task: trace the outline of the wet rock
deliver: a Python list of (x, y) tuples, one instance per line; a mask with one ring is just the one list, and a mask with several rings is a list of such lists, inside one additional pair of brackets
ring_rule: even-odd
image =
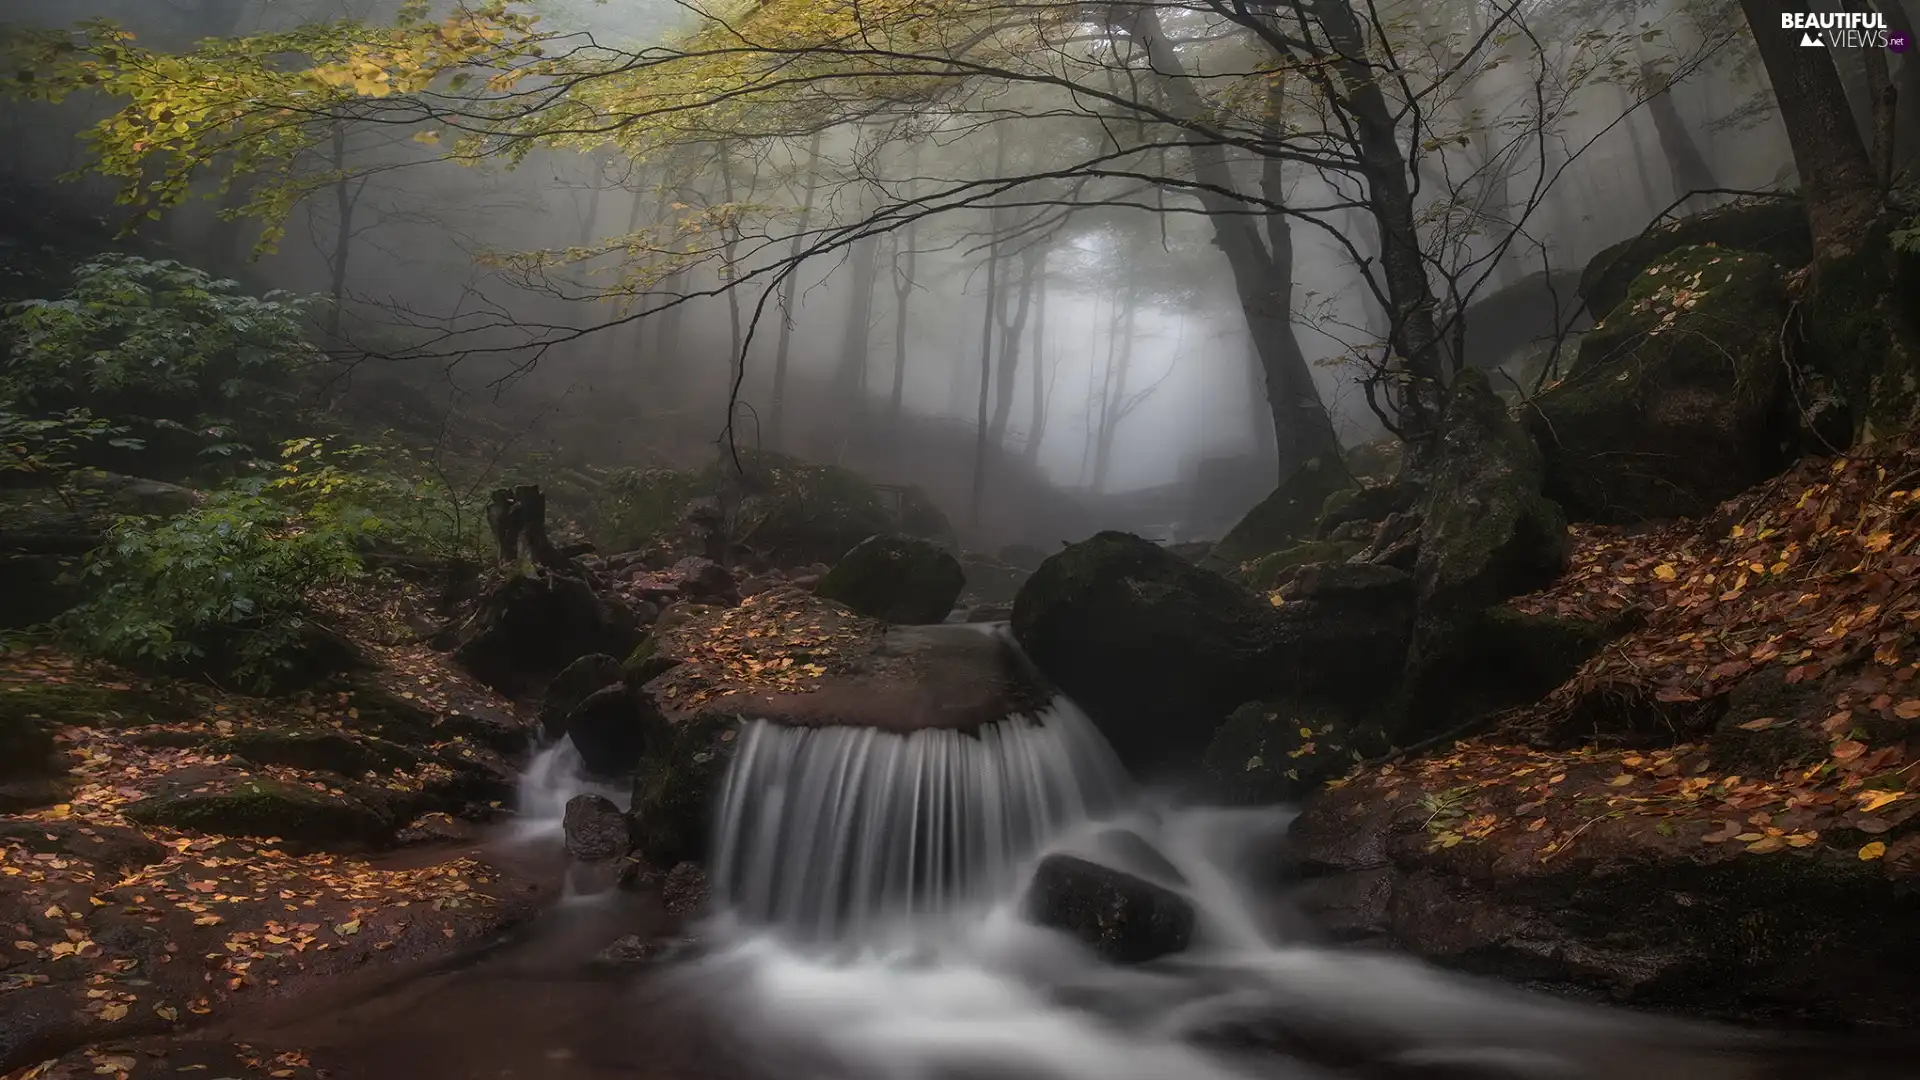
[(967, 581), (956, 557), (931, 542), (901, 535), (872, 536), (860, 542), (827, 573), (814, 589), (817, 596), (844, 604), (857, 613), (899, 624), (941, 623), (949, 614)]
[(668, 573), (678, 580), (680, 595), (691, 598), (713, 599), (729, 602), (737, 598), (736, 585), (732, 572), (710, 559), (699, 557), (687, 557), (676, 562)]
[[(1824, 719), (1835, 693), (1824, 678), (1789, 684), (1781, 667), (1769, 665), (1742, 678), (1727, 695), (1724, 714), (1718, 719), (1709, 743), (1710, 759), (1715, 769), (1728, 774), (1775, 776), (1784, 768), (1822, 761), (1829, 753), (1830, 739), (1817, 725)], [(1893, 738), (1873, 739), (1874, 743), (1903, 741), (1905, 732), (1886, 732)]]
[(1267, 590), (1289, 584), (1303, 566), (1317, 563), (1344, 562), (1361, 553), (1367, 546), (1364, 540), (1338, 540), (1329, 539), (1301, 542), (1237, 567), (1231, 576), (1254, 590)]
[(697, 863), (687, 861), (676, 864), (666, 876), (661, 889), (662, 901), (669, 915), (682, 918), (695, 917), (704, 912), (710, 900), (710, 884), (705, 870)]
[(1357, 720), (1352, 709), (1320, 701), (1298, 698), (1281, 698), (1247, 703), (1234, 710), (1216, 732), (1203, 757), (1207, 795), (1232, 804), (1255, 805), (1294, 802), (1351, 769), (1357, 761), (1385, 752), (1390, 744), (1377, 720)]
[(192, 510), (200, 498), (195, 492), (177, 485), (93, 470), (80, 470), (64, 476), (61, 487), (13, 487), (0, 489), (0, 551), (50, 555), (79, 555), (98, 547), (120, 515), (170, 517)]
[(1911, 888), (1911, 866), (1893, 858), (1865, 863), (1854, 854), (1861, 838), (1849, 836), (1767, 854), (1750, 854), (1741, 843), (1702, 843), (1710, 823), (1689, 822), (1662, 832), (1644, 818), (1597, 818), (1564, 854), (1547, 853), (1548, 830), (1500, 829), (1484, 840), (1445, 847), (1432, 843), (1426, 824), (1432, 817), (1417, 783), (1388, 791), (1358, 783), (1320, 795), (1292, 825), (1289, 851), (1321, 923), (1346, 937), (1388, 936), (1402, 949), (1445, 966), (1516, 982), (1548, 985), (1634, 1007), (1772, 1023), (1910, 1026), (1920, 1019), (1919, 937), (1895, 929), (1920, 920), (1920, 892)]
[(602, 776), (618, 776), (630, 773), (639, 762), (657, 725), (655, 713), (646, 707), (642, 698), (623, 682), (597, 690), (566, 716), (564, 727), (589, 773)]
[(14, 814), (23, 813), (69, 801), (75, 783), (65, 776), (29, 776), (8, 780), (0, 780), (0, 814)]
[(1582, 272), (1579, 291), (1591, 314), (1605, 320), (1627, 298), (1634, 283), (1649, 266), (1666, 259), (1680, 248), (1699, 245), (1765, 254), (1782, 267), (1796, 268), (1806, 264), (1814, 257), (1804, 201), (1797, 196), (1778, 196), (1742, 200), (1679, 220), (1615, 244), (1593, 257)]
[(569, 800), (565, 808), (563, 824), (566, 848), (575, 859), (586, 861), (599, 861), (617, 858), (626, 854), (631, 848), (630, 822), (625, 813), (615, 804), (604, 797), (592, 794), (580, 794)]
[(1312, 538), (1323, 507), (1331, 495), (1354, 486), (1353, 479), (1339, 461), (1315, 458), (1294, 472), (1226, 534), (1202, 561), (1204, 567), (1225, 572)]
[(1023, 905), (1027, 918), (1036, 924), (1062, 931), (1076, 938), (1108, 962), (1123, 964), (1143, 963), (1185, 949), (1192, 938), (1196, 916), (1188, 900), (1167, 888), (1072, 856), (1052, 855), (1041, 861)]
[(592, 694), (623, 681), (624, 673), (621, 661), (607, 654), (593, 653), (579, 658), (562, 669), (548, 685), (542, 699), (537, 715), (544, 736), (550, 740), (559, 738), (567, 733), (567, 717)]
[(397, 832), (394, 839), (397, 845), (446, 845), (471, 843), (480, 837), (478, 827), (472, 823), (458, 819), (445, 812), (435, 811), (420, 816)]
[(600, 951), (591, 962), (594, 966), (611, 968), (644, 967), (679, 962), (697, 957), (703, 951), (697, 939), (681, 937), (650, 938), (639, 935), (625, 935)]
[(1503, 603), (1465, 621), (1457, 656), (1443, 676), (1428, 683), (1421, 711), (1430, 725), (1446, 726), (1540, 700), (1574, 676), (1583, 663), (1642, 622), (1643, 613), (1633, 609), (1607, 619), (1525, 612)]
[(965, 621), (972, 624), (999, 622), (1005, 622), (1011, 619), (1012, 613), (1012, 605), (981, 605), (967, 609)]
[(1764, 255), (1688, 246), (1666, 254), (1635, 281), (1627, 299), (1585, 338), (1565, 377), (1534, 399), (1529, 421), (1547, 457), (1546, 490), (1577, 520), (1617, 523), (1698, 515), (1778, 471), (1785, 463), (1782, 449), (1788, 434), (1780, 406), (1787, 372), (1779, 357), (1778, 329), (1787, 315), (1787, 292), (1780, 269)]
[(631, 610), (617, 597), (597, 595), (584, 580), (557, 574), (517, 575), (506, 579), (484, 598), (474, 617), (462, 631), (454, 658), (480, 682), (510, 697), (528, 696), (543, 690), (556, 675), (574, 661), (591, 654), (625, 656), (641, 637)]
[(1263, 694), (1275, 674), (1283, 632), (1269, 604), (1221, 576), (1178, 559), (1151, 542), (1125, 533), (1105, 532), (1050, 557), (1021, 590), (1013, 609), (1012, 631), (1034, 663), (1087, 711), (1131, 769), (1152, 770), (1199, 757), (1220, 718), (1240, 703)]
[(324, 850), (354, 849), (383, 843), (392, 837), (397, 824), (389, 812), (355, 797), (260, 777), (209, 776), (178, 779), (161, 792), (125, 806), (125, 817), (140, 824), (161, 825), (197, 833), (258, 838), (277, 838), (299, 845)]

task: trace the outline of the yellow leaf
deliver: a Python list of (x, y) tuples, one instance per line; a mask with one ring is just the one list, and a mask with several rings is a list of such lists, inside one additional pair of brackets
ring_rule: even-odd
[(1739, 729), (1750, 731), (1758, 731), (1765, 730), (1773, 726), (1776, 721), (1775, 717), (1763, 717), (1737, 725)]
[(1786, 846), (1784, 840), (1777, 836), (1768, 836), (1748, 844), (1746, 850), (1753, 853), (1768, 853), (1779, 850)]
[(416, 131), (413, 135), (413, 141), (423, 146), (440, 146), (440, 133), (436, 131)]
[(1893, 709), (1896, 717), (1906, 720), (1920, 719), (1920, 698), (1904, 700)]
[(336, 925), (334, 929), (337, 934), (344, 936), (350, 936), (359, 933), (361, 928), (361, 924), (359, 919), (355, 919), (350, 921)]
[(199, 916), (194, 921), (195, 926), (211, 926), (220, 924), (224, 921), (223, 917), (211, 914)]
[(1633, 775), (1623, 773), (1612, 778), (1609, 782), (1609, 786), (1616, 787), (1621, 787), (1626, 786), (1632, 783), (1634, 779)]
[(1886, 843), (1878, 841), (1873, 841), (1860, 848), (1858, 854), (1859, 859), (1863, 861), (1870, 861), (1882, 858), (1886, 851)]
[(1737, 834), (1733, 839), (1742, 842), (1754, 842), (1764, 839), (1764, 834), (1752, 832)]
[(1671, 581), (1675, 580), (1677, 576), (1677, 572), (1671, 564), (1667, 563), (1662, 563), (1655, 567), (1654, 572), (1654, 576), (1661, 581)]
[(1857, 794), (1856, 798), (1860, 800), (1859, 810), (1863, 812), (1871, 812), (1898, 800), (1901, 796), (1901, 792), (1877, 791), (1864, 791)]
[(161, 1002), (153, 1007), (153, 1012), (162, 1019), (170, 1022), (177, 1020), (178, 1016), (177, 1010), (171, 1006)]
[(105, 1021), (116, 1021), (125, 1017), (128, 1012), (128, 1006), (124, 1004), (113, 1004), (102, 1008), (99, 1015)]

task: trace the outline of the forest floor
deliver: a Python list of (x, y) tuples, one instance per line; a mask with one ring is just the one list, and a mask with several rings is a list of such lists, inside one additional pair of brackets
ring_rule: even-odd
[[(170, 1063), (165, 1033), (203, 1026), (264, 1002), (306, 997), (328, 983), (432, 965), (492, 941), (549, 901), (560, 876), (554, 867), (480, 840), (478, 827), (439, 811), (414, 815), (437, 786), (491, 776), (509, 784), (514, 770), (475, 733), (477, 724), (519, 725), (511, 706), (466, 679), (423, 645), (381, 644), (380, 634), (354, 634), (376, 663), (368, 678), (427, 717), (457, 718), (464, 726), (425, 728), (409, 749), (411, 764), (347, 780), (339, 773), (229, 752), (223, 740), (247, 731), (299, 732), (295, 748), (358, 734), (366, 745), (401, 745), (390, 724), (379, 743), (367, 737), (355, 693), (330, 691), (274, 700), (141, 676), (32, 644), (0, 651), (0, 708), (61, 711), (57, 750), (70, 768), (59, 803), (0, 817), (0, 1059), (15, 1067), (6, 1079), (205, 1072), (214, 1076), (290, 1078), (314, 1075), (303, 1052), (197, 1048), (200, 1062)], [(376, 853), (351, 836), (281, 840), (257, 826), (204, 832), (130, 820), (128, 808), (159, 793), (207, 797), (262, 789), (295, 793), (328, 813), (333, 804), (398, 808), (393, 849)], [(364, 632), (393, 602), (368, 595), (356, 610)]]
[(1570, 572), (1550, 589), (1515, 602), (1524, 613), (1604, 620), (1634, 608), (1645, 617), (1543, 701), (1502, 717), (1489, 733), (1427, 757), (1366, 769), (1339, 782), (1355, 795), (1421, 792), (1431, 849), (1493, 841), (1506, 856), (1553, 860), (1580, 846), (1671, 850), (1707, 844), (1759, 856), (1805, 848), (1882, 864), (1891, 875), (1920, 869), (1920, 695), (1920, 445), (1910, 438), (1855, 456), (1810, 460), (1723, 507), (1714, 518), (1648, 529), (1579, 527)]

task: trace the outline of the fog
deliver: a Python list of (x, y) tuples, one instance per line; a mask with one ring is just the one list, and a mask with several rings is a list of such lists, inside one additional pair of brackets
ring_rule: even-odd
[[(309, 177), (285, 210), (285, 236), (263, 253), (258, 222), (220, 220), (274, 180), (219, 193), (217, 154), (194, 176), (195, 196), (140, 226), (147, 243), (253, 284), (340, 298), (316, 332), (361, 386), (400, 383), (525, 422), (529, 436), (578, 466), (695, 464), (737, 446), (765, 446), (927, 488), (972, 544), (1055, 543), (1091, 526), (1123, 526), (1179, 539), (1217, 535), (1304, 455), (1301, 433), (1274, 415), (1318, 397), (1347, 448), (1389, 435), (1377, 387), (1394, 334), (1378, 221), (1359, 172), (1334, 166), (1356, 152), (1310, 68), (1278, 74), (1257, 33), (1202, 2), (1153, 12), (1182, 71), (1169, 73), (1137, 16), (1062, 5), (1006, 42), (1027, 14), (975, 25), (965, 76), (916, 61), (909, 86), (809, 76), (776, 93), (710, 82), (717, 105), (667, 102), (720, 26), (747, 40), (780, 4), (690, 6), (664, 0), (547, 0), (532, 5), (546, 61), (495, 61), (522, 80), (486, 98), (382, 96), (332, 114), (327, 132), (275, 173)], [(1721, 2), (1378, 4), (1374, 39), (1398, 51), (1386, 87), (1410, 151), (1418, 241), (1444, 334), (1515, 395), (1538, 386), (1554, 330), (1583, 327), (1565, 276), (1700, 188), (1685, 208), (1794, 183), (1786, 143), (1737, 9)], [(401, 12), (391, 0), (8, 1), (7, 17), (44, 28), (100, 16), (126, 24), (141, 47), (168, 50), (347, 17), (383, 26)], [(5, 113), (6, 179), (118, 226), (129, 215), (78, 133), (119, 106), (101, 95), (77, 94), (58, 104), (13, 104)], [(1279, 305), (1312, 379), (1311, 392), (1274, 390), (1274, 356), (1250, 328), (1249, 305)], [(1236, 275), (1224, 230), (1247, 221), (1269, 230), (1263, 251), (1291, 296)], [(1223, 159), (1233, 192), (1203, 178), (1199, 143)], [(1473, 303), (1516, 289), (1476, 319)]]

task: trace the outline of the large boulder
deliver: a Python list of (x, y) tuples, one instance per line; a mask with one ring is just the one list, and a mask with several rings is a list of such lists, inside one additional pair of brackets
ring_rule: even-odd
[(559, 672), (578, 659), (591, 654), (626, 656), (641, 638), (633, 612), (617, 597), (599, 594), (584, 579), (551, 572), (538, 575), (515, 574), (500, 582), (480, 603), (479, 608), (461, 631), (454, 658), (480, 682), (510, 697), (529, 697), (542, 691)]
[(1183, 896), (1164, 886), (1073, 856), (1055, 854), (1047, 857), (1038, 865), (1024, 903), (1027, 918), (1036, 924), (1069, 933), (1107, 961), (1122, 964), (1142, 963), (1186, 949), (1192, 938), (1196, 922), (1194, 908)]
[(1779, 265), (1790, 268), (1802, 267), (1812, 259), (1813, 249), (1804, 201), (1797, 196), (1773, 196), (1738, 201), (1658, 227), (1604, 249), (1590, 260), (1580, 276), (1579, 292), (1595, 319), (1606, 319), (1627, 297), (1635, 281), (1649, 266), (1664, 260), (1683, 246), (1709, 246), (1768, 255)]
[(1627, 299), (1584, 339), (1567, 376), (1537, 397), (1528, 419), (1547, 458), (1547, 492), (1577, 520), (1617, 523), (1698, 515), (1780, 470), (1787, 433), (1780, 406), (1786, 383), (1779, 338), (1789, 299), (1777, 264), (1763, 255), (1699, 246), (1673, 250), (1635, 279)]
[(656, 627), (649, 649), (650, 662), (665, 668), (637, 691), (649, 724), (631, 803), (639, 852), (654, 867), (704, 857), (713, 800), (739, 743), (742, 725), (755, 720), (795, 726), (866, 726), (904, 733), (930, 728), (969, 730), (1010, 717), (1038, 715), (1053, 695), (1004, 639), (976, 628), (955, 625), (889, 626), (797, 589), (784, 586), (746, 598), (738, 608), (697, 610), (670, 626)]
[(1510, 415), (1481, 372), (1463, 371), (1448, 392), (1426, 495), (1421, 507), (1420, 552), (1416, 570), (1423, 606), (1475, 610), (1548, 585), (1566, 570), (1569, 548), (1566, 519), (1560, 507), (1542, 494), (1544, 467), (1541, 452), (1526, 429)]
[(1330, 496), (1355, 486), (1354, 481), (1338, 459), (1313, 458), (1285, 479), (1271, 494), (1249, 511), (1213, 548), (1201, 562), (1205, 568), (1226, 572), (1313, 537), (1321, 511)]
[(198, 833), (253, 838), (277, 838), (299, 847), (323, 850), (355, 850), (386, 843), (400, 825), (390, 808), (355, 795), (258, 776), (196, 775), (174, 777), (161, 791), (125, 806), (125, 817), (139, 824), (165, 826)]
[(1147, 540), (1125, 533), (1104, 532), (1049, 557), (1021, 589), (1013, 609), (1012, 631), (1033, 662), (1088, 712), (1130, 769), (1152, 771), (1189, 764), (1206, 745), (1217, 722), (1240, 703), (1260, 696), (1275, 675), (1283, 639), (1272, 605), (1216, 573), (1187, 563)]
[(567, 734), (567, 717), (594, 693), (625, 680), (625, 669), (621, 660), (603, 653), (593, 653), (579, 658), (562, 669), (547, 686), (538, 709), (537, 717), (544, 735), (550, 739), (557, 739)]
[(566, 804), (563, 821), (565, 844), (570, 856), (583, 861), (600, 861), (618, 858), (627, 854), (631, 847), (629, 819), (613, 802), (599, 795), (587, 793), (575, 796)]
[(880, 535), (867, 538), (855, 546), (816, 584), (815, 595), (847, 605), (855, 612), (901, 625), (944, 622), (967, 581), (956, 557), (929, 541), (899, 535)]
[(622, 682), (607, 686), (588, 696), (568, 714), (563, 724), (588, 773), (601, 776), (620, 776), (631, 772), (639, 762), (657, 728), (657, 715), (646, 700)]

